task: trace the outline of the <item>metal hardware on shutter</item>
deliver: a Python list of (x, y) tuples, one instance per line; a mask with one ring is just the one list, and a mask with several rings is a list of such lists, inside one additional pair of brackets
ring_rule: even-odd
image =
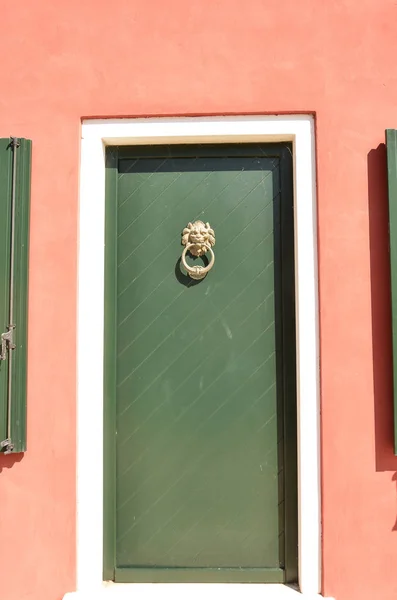
[(9, 325), (9, 330), (6, 332), (1, 334), (1, 343), (0, 360), (4, 361), (7, 359), (9, 351), (15, 349), (15, 345), (13, 342), (13, 331), (16, 327), (13, 325)]
[(11, 141), (10, 145), (13, 151), (12, 174), (11, 211), (10, 253), (10, 276), (9, 299), (9, 323), (7, 326), (7, 332), (1, 333), (1, 349), (0, 360), (4, 360), (8, 359), (8, 374), (7, 397), (7, 438), (0, 443), (0, 447), (4, 450), (4, 454), (8, 454), (12, 452), (14, 447), (11, 437), (12, 392), (12, 359), (13, 353), (10, 351), (15, 349), (13, 335), (16, 325), (13, 323), (14, 319), (14, 266), (15, 244), (15, 223), (16, 201), (16, 190), (17, 150), (20, 146), (19, 138), (11, 137)]

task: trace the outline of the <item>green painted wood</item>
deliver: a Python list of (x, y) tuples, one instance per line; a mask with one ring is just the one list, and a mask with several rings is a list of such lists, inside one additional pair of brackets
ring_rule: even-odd
[(104, 546), (103, 577), (105, 581), (114, 579), (116, 540), (116, 503), (115, 492), (116, 456), (116, 397), (115, 392), (116, 388), (117, 316), (117, 256), (115, 243), (117, 228), (117, 184), (118, 174), (117, 170), (118, 158), (117, 148), (108, 148), (106, 156), (106, 198), (111, 201), (106, 201), (105, 224), (105, 292), (104, 357), (105, 364), (104, 375), (104, 477)]
[[(26, 396), (27, 358), (27, 325), (28, 273), (30, 197), (31, 161), (31, 141), (19, 137), (19, 145), (17, 149), (15, 223), (14, 262), (14, 320), (16, 327), (14, 333), (15, 348), (12, 352), (12, 370), (11, 439), (14, 447), (13, 453), (26, 451)], [(12, 188), (12, 156), (11, 139), (0, 139), (0, 187), (1, 191), (0, 220), (2, 229), (0, 260), (0, 273), (3, 283), (0, 298), (0, 332), (5, 332), (9, 323), (10, 261), (11, 198)], [(0, 427), (2, 440), (7, 437), (7, 401), (8, 361), (0, 361)]]
[(193, 582), (202, 583), (284, 583), (284, 573), (282, 569), (216, 569), (162, 568), (116, 568), (115, 575), (117, 582), (122, 583), (189, 583)]
[[(12, 152), (10, 148), (10, 138), (0, 139), (0, 225), (1, 229), (0, 242), (0, 276), (2, 284), (0, 290), (0, 333), (7, 331), (9, 308), (9, 289), (10, 267), (10, 229), (11, 207), (12, 171)], [(0, 441), (4, 440), (7, 436), (7, 399), (8, 367), (6, 361), (0, 361)]]
[(297, 512), (298, 500), (297, 430), (296, 389), (296, 333), (295, 310), (295, 290), (294, 281), (295, 277), (294, 238), (294, 217), (292, 200), (293, 178), (292, 148), (288, 145), (280, 145), (280, 190), (281, 194), (280, 211), (280, 226), (275, 230), (276, 246), (279, 250), (279, 268), (275, 270), (276, 296), (279, 300), (276, 304), (276, 321), (279, 325), (276, 329), (278, 336), (278, 387), (282, 400), (279, 404), (279, 424), (282, 429), (284, 442), (283, 451), (284, 521), (287, 525), (284, 529), (285, 567), (285, 581), (291, 583), (298, 582), (298, 516)]
[(397, 456), (397, 130), (389, 128), (386, 132), (387, 160), (388, 178), (389, 208), (389, 232), (390, 254), (391, 276), (392, 323), (393, 361), (394, 397), (394, 451)]
[[(260, 569), (259, 580), (296, 580), (296, 489), (291, 492), (285, 473), (296, 483), (296, 433), (292, 434), (292, 443), (285, 440), (286, 420), (295, 421), (294, 369), (295, 359), (286, 360), (285, 342), (293, 324), (293, 248), (292, 209), (291, 152), (286, 145), (265, 146), (223, 146), (143, 148), (119, 150), (118, 170), (111, 159), (108, 166), (107, 204), (112, 216), (107, 217), (107, 313), (112, 323), (117, 322), (117, 340), (106, 325), (105, 348), (116, 347), (117, 357), (109, 350), (105, 356), (105, 421), (116, 420), (116, 464), (105, 469), (105, 578), (112, 578), (114, 565), (116, 580), (131, 580), (170, 577), (212, 578), (211, 569), (225, 569), (221, 581), (234, 566), (243, 581), (249, 581), (251, 569)], [(210, 221), (216, 232), (216, 265), (205, 280), (195, 283), (182, 274), (179, 263), (181, 253), (180, 232), (188, 221), (199, 217)], [(112, 426), (105, 425), (105, 455), (113, 453)], [(285, 519), (287, 514), (295, 533), (285, 534)], [(282, 246), (284, 220), (290, 235)], [(114, 298), (116, 268), (117, 272), (117, 307)], [(287, 393), (290, 397), (286, 412), (283, 407)], [(285, 364), (289, 365), (291, 373), (285, 376)], [(116, 520), (111, 514), (116, 502)], [(117, 225), (114, 215), (117, 201)]]
[(14, 266), (15, 270), (14, 293), (15, 343), (16, 348), (13, 352), (12, 385), (11, 438), (14, 445), (13, 453), (26, 451), (27, 447), (26, 423), (27, 403), (27, 348), (28, 326), (28, 293), (30, 210), (31, 164), (32, 141), (20, 137), (19, 142), (17, 168), (16, 189), (15, 249)]

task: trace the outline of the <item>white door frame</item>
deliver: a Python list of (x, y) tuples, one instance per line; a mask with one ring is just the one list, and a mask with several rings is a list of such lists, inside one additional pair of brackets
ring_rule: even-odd
[(290, 141), (294, 145), (294, 194), (297, 352), (299, 548), (299, 588), (305, 598), (319, 598), (321, 575), (320, 427), (319, 414), (319, 364), (317, 238), (314, 119), (309, 115), (289, 115), (285, 116), (261, 116), (85, 120), (82, 125), (79, 224), (78, 279), (77, 403), (77, 592), (70, 595), (69, 600), (112, 595), (135, 598), (184, 598), (202, 594), (204, 585), (206, 595), (218, 597), (221, 590), (224, 597), (248, 600), (256, 597), (263, 599), (303, 597), (289, 586), (261, 584), (245, 586), (230, 584), (111, 584), (102, 582), (103, 545), (103, 388), (104, 272), (105, 184), (105, 146), (110, 145), (189, 143), (266, 142)]

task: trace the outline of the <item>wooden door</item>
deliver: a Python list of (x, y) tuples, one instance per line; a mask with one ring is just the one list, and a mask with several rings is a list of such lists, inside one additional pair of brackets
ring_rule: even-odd
[[(205, 581), (272, 582), (297, 580), (296, 431), (292, 177), (292, 159), (290, 145), (222, 145), (110, 148), (107, 155), (105, 393), (105, 578), (120, 581)], [(186, 224), (199, 219), (210, 224), (216, 234), (215, 265), (202, 281), (192, 280), (181, 267), (181, 233)], [(190, 264), (207, 264), (206, 259), (188, 256)]]

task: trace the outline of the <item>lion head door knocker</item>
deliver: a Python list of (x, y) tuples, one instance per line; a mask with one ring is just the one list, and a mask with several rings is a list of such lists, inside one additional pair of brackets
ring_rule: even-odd
[[(212, 268), (215, 261), (215, 256), (212, 248), (215, 244), (215, 235), (214, 231), (209, 224), (198, 220), (193, 223), (189, 222), (186, 228), (184, 228), (182, 235), (182, 243), (185, 247), (182, 253), (181, 262), (188, 275), (195, 280), (202, 280)], [(189, 266), (186, 261), (186, 256), (187, 252), (194, 256), (199, 257), (209, 252), (211, 256), (209, 264), (205, 267), (201, 266)]]

